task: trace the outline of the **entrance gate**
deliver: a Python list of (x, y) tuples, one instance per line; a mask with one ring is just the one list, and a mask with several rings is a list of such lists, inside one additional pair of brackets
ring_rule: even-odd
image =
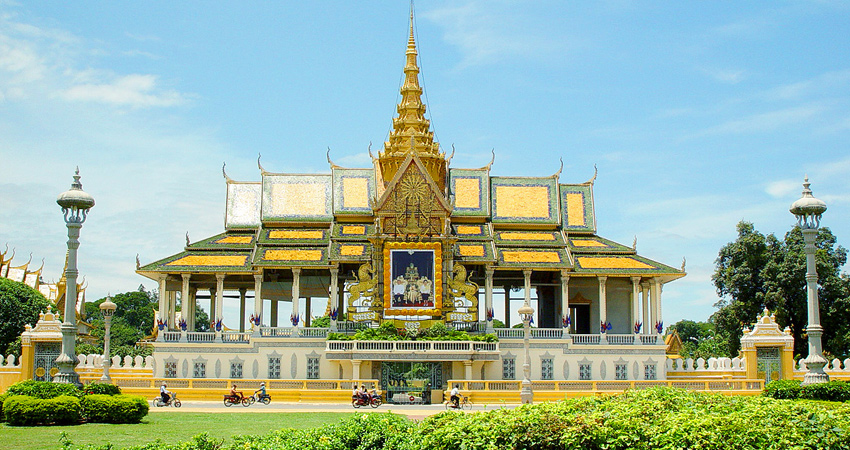
[(53, 376), (59, 371), (56, 365), (56, 360), (59, 356), (61, 352), (61, 343), (51, 342), (36, 342), (34, 352), (33, 379), (40, 381), (52, 381)]
[(386, 402), (397, 404), (431, 404), (431, 389), (441, 389), (443, 384), (442, 362), (381, 362), (381, 389), (386, 395)]
[(771, 381), (778, 380), (782, 378), (781, 368), (780, 347), (762, 347), (756, 349), (757, 363), (757, 371), (758, 377), (764, 380), (766, 385)]

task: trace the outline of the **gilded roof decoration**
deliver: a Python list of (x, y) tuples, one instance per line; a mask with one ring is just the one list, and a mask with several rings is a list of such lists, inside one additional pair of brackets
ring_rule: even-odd
[(370, 235), (374, 234), (374, 223), (334, 223), (332, 229), (332, 235), (333, 239), (347, 240), (348, 239), (365, 240)]
[(206, 250), (229, 249), (249, 249), (253, 248), (255, 237), (254, 233), (247, 230), (240, 232), (231, 231), (223, 233), (192, 243), (186, 247), (189, 250)]
[(269, 227), (261, 230), (259, 242), (263, 244), (288, 245), (300, 244), (319, 245), (326, 245), (329, 238), (329, 232), (328, 228), (273, 228)]
[(197, 272), (218, 272), (222, 271), (233, 272), (245, 272), (250, 271), (250, 255), (249, 251), (217, 250), (211, 250), (203, 251), (191, 250), (182, 252), (144, 266), (137, 270), (141, 272), (157, 272), (174, 273)]
[(559, 248), (543, 249), (530, 247), (528, 248), (496, 248), (499, 266), (514, 267), (536, 267), (559, 268), (566, 268), (570, 267), (569, 257), (565, 249)]
[(436, 236), (443, 232), (443, 220), (449, 213), (451, 208), (447, 203), (443, 193), (430, 177), (417, 156), (408, 156), (394, 178), (388, 186), (387, 190), (379, 201), (377, 211), (382, 221), (383, 233), (398, 235)]
[(282, 266), (286, 267), (297, 266), (323, 266), (328, 265), (328, 251), (327, 247), (303, 247), (291, 248), (269, 247), (262, 247), (257, 250), (254, 260), (254, 265), (262, 267), (269, 267)]
[(331, 260), (366, 261), (371, 258), (371, 244), (363, 242), (335, 242), (331, 244)]
[(267, 222), (314, 222), (329, 221), (333, 220), (332, 195), (332, 175), (295, 175), (271, 174), (265, 173), (263, 177), (262, 191), (262, 221)]
[(578, 273), (616, 273), (639, 274), (664, 274), (673, 275), (677, 277), (684, 276), (684, 273), (679, 270), (637, 255), (575, 255), (575, 262), (576, 260), (574, 271)]
[(457, 260), (467, 262), (491, 262), (495, 261), (493, 245), (491, 241), (464, 241), (454, 244), (454, 255)]
[(543, 230), (537, 231), (499, 230), (494, 232), (494, 239), (497, 245), (504, 246), (526, 246), (531, 245), (548, 246), (563, 247), (565, 243), (562, 233), (559, 231), (549, 231)]
[(470, 239), (475, 240), (490, 239), (491, 235), (490, 226), (489, 224), (452, 224), (452, 233), (461, 240), (466, 240)]
[(580, 254), (585, 253), (605, 254), (606, 253), (621, 254), (625, 253), (634, 255), (635, 251), (631, 248), (607, 239), (593, 235), (591, 236), (570, 236), (568, 240), (569, 247), (572, 252)]
[(260, 225), (260, 219), (262, 192), (262, 184), (258, 182), (240, 182), (228, 181), (227, 186), (225, 225), (226, 229), (254, 229)]
[(542, 224), (556, 225), (559, 219), (557, 191), (557, 185), (554, 177), (538, 178), (525, 178), (491, 177), (492, 219), (493, 223)]
[(371, 200), (376, 197), (375, 173), (374, 169), (350, 169), (334, 168), (333, 175), (334, 195), (333, 199), (335, 215), (372, 215), (372, 209)]
[(449, 183), (450, 193), (453, 197), (454, 201), (454, 208), (451, 216), (464, 217), (462, 216), (484, 217), (488, 216), (490, 212), (490, 202), (489, 171), (478, 169), (451, 169), (449, 173)]
[(592, 184), (569, 185), (563, 184), (558, 187), (560, 187), (560, 199), (562, 211), (562, 226), (564, 230), (570, 233), (595, 233), (596, 229), (594, 206), (592, 190)]

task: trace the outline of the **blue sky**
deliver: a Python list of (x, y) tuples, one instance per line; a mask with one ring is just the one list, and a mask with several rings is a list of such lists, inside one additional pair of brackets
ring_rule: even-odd
[[(434, 132), (444, 148), (457, 147), (452, 167), (481, 167), (495, 148), (494, 175), (548, 176), (565, 160), (561, 182), (586, 182), (598, 165), (595, 195), (599, 235), (629, 245), (635, 236), (640, 254), (677, 267), (685, 256), (689, 276), (664, 287), (664, 320), (669, 324), (683, 318), (706, 320), (718, 298), (710, 280), (719, 247), (735, 238), (737, 221), (750, 220), (761, 232), (783, 234), (795, 223), (787, 207), (799, 197), (803, 175), (809, 174), (815, 194), (830, 206), (823, 221), (846, 247), (850, 234), (850, 6), (842, 2), (702, 2), (418, 1), (416, 21), (422, 78)], [(223, 230), (225, 186), (219, 169), (225, 160), (232, 179), (260, 180), (255, 158), (261, 152), (265, 169), (277, 172), (327, 172), (326, 148), (340, 166), (367, 167), (369, 142), (376, 151), (388, 134), (398, 98), (408, 26), (408, 2), (0, 2), (0, 243), (17, 249), (19, 264), (32, 252), (35, 266), (44, 258), (46, 279), (58, 279), (65, 247), (65, 229), (55, 197), (68, 187), (75, 164), (80, 166), (84, 186), (98, 201), (82, 231), (79, 268), (88, 281), (90, 299), (152, 283), (134, 273), (136, 252), (145, 263), (182, 250), (187, 230), (193, 242)]]

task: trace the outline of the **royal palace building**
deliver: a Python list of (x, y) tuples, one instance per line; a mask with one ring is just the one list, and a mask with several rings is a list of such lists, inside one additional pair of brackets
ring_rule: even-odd
[[(293, 379), (344, 380), (375, 379), (391, 394), (399, 379), (416, 372), (417, 379), (435, 389), (445, 388), (449, 380), (520, 381), (524, 354), (523, 329), (509, 327), (520, 305), (534, 306), (529, 348), (532, 380), (665, 380), (666, 347), (662, 339), (662, 287), (686, 273), (636, 254), (635, 248), (598, 237), (593, 194), (595, 175), (588, 182), (562, 183), (560, 173), (531, 177), (498, 176), (491, 173), (491, 163), (479, 168), (456, 168), (436, 140), (425, 115), (412, 19), (400, 99), (388, 139), (367, 168), (345, 168), (331, 163), (327, 174), (270, 173), (259, 162), (260, 181), (235, 181), (224, 174), (227, 190), (224, 232), (187, 245), (181, 252), (136, 268), (138, 273), (158, 282), (160, 295), (154, 376), (158, 378), (282, 380)], [(438, 323), (476, 335), (494, 333), (498, 341), (380, 341), (327, 339), (389, 322), (399, 329), (416, 331)], [(194, 311), (199, 301), (208, 309), (213, 324), (194, 324), (194, 315), (180, 316), (178, 302), (183, 310)], [(316, 301), (330, 318), (329, 326), (313, 326), (310, 312)], [(222, 315), (226, 302), (240, 310), (238, 323), (226, 323)], [(494, 313), (496, 301), (504, 315)]]

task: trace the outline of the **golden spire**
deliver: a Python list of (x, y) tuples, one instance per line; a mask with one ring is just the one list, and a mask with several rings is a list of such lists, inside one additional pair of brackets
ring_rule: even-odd
[(445, 182), (446, 162), (443, 154), (439, 150), (439, 144), (434, 141), (434, 135), (430, 128), (430, 121), (425, 118), (426, 107), (421, 98), (423, 91), (419, 83), (419, 69), (417, 61), (417, 52), (414, 34), (414, 23), (413, 8), (411, 3), (409, 34), (404, 71), (404, 82), (400, 90), (401, 100), (397, 107), (398, 116), (393, 119), (393, 129), (389, 135), (389, 140), (384, 143), (384, 151), (379, 153), (379, 157), (383, 180), (389, 182), (408, 153), (416, 154), (421, 160), (435, 182), (442, 188)]

